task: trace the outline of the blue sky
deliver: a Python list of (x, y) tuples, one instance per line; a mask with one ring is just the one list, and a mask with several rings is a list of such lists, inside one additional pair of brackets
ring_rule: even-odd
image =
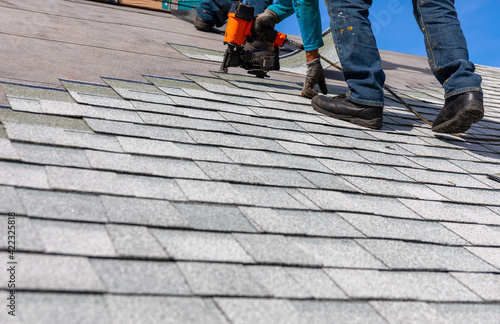
[[(456, 0), (455, 4), (462, 27), (468, 43), (470, 59), (477, 64), (500, 67), (500, 0)], [(412, 2), (408, 0), (375, 0), (370, 11), (374, 32), (380, 49), (425, 56), (425, 48), (422, 35), (413, 16)], [(278, 31), (296, 35), (300, 35), (297, 19), (293, 16), (275, 26)], [(320, 0), (323, 30), (328, 28), (329, 19), (324, 1)]]

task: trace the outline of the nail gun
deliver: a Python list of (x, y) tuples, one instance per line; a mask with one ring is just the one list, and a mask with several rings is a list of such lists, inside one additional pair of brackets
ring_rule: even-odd
[(279, 48), (286, 44), (299, 49), (301, 45), (287, 38), (285, 34), (278, 32), (271, 28), (263, 28), (264, 39), (271, 44), (273, 51), (267, 49), (257, 50), (246, 50), (244, 46), (252, 38), (254, 19), (254, 8), (241, 2), (235, 1), (229, 11), (227, 24), (225, 32), (224, 42), (228, 47), (225, 52), (220, 71), (227, 73), (229, 67), (241, 67), (260, 78), (268, 77), (267, 72), (271, 70), (279, 70)]

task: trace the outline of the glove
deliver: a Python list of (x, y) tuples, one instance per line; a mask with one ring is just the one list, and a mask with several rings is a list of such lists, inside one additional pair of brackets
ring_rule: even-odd
[(322, 93), (327, 95), (327, 87), (325, 79), (324, 71), (321, 65), (319, 57), (305, 64), (308, 68), (306, 77), (302, 91), (301, 95), (311, 99), (319, 93), (314, 89), (314, 85), (318, 84)]
[(275, 25), (279, 22), (279, 18), (277, 14), (271, 10), (270, 9), (266, 9), (263, 13), (259, 14), (255, 19), (254, 25), (255, 39), (258, 40), (264, 40), (264, 35), (262, 31), (263, 26), (264, 27), (268, 27), (274, 29)]

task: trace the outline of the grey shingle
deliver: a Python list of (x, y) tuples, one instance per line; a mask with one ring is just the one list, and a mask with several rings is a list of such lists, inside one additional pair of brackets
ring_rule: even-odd
[(26, 209), (28, 215), (31, 216), (56, 219), (89, 221), (98, 222), (106, 222), (107, 219), (105, 211), (98, 197), (94, 195), (80, 194), (60, 192), (25, 189), (18, 189), (16, 191)]
[(399, 171), (405, 174), (413, 179), (418, 182), (438, 184), (452, 186), (464, 187), (477, 188), (489, 188), (486, 185), (478, 181), (471, 176), (462, 174), (447, 172), (432, 171), (412, 168), (395, 168)]
[[(168, 105), (137, 101), (132, 101), (133, 106), (139, 111), (150, 112), (143, 114), (153, 121), (155, 117), (168, 121), (167, 119), (174, 116), (182, 116), (202, 119), (217, 120), (222, 121), (226, 120), (216, 111), (197, 109), (193, 109), (185, 107), (180, 107)], [(146, 120), (143, 118), (144, 122)], [(177, 127), (180, 125), (176, 125)]]
[(144, 122), (151, 125), (155, 125), (178, 128), (181, 124), (183, 129), (190, 129), (210, 131), (233, 133), (238, 134), (240, 133), (237, 128), (234, 127), (229, 123), (217, 120), (213, 120), (193, 118), (170, 115), (166, 115), (153, 113), (143, 112), (139, 112), (140, 117), (144, 120)]
[(8, 100), (11, 107), (14, 110), (26, 112), (42, 113), (42, 109), (40, 104), (40, 100), (36, 99), (31, 99), (15, 97), (8, 97)]
[[(313, 211), (320, 210), (320, 208), (301, 192), (297, 189), (293, 188), (286, 188), (285, 191), (292, 197), (302, 205), (303, 206), (299, 208)], [(294, 208), (290, 206), (289, 206), (285, 206), (285, 208)]]
[(238, 130), (242, 134), (251, 136), (262, 137), (266, 138), (287, 140), (287, 141), (304, 143), (311, 144), (321, 145), (322, 143), (310, 135), (304, 132), (300, 132), (288, 130), (283, 130), (270, 128), (266, 126), (259, 126), (243, 124), (235, 123), (231, 123), (232, 126)]
[(87, 123), (95, 132), (127, 136), (147, 138), (179, 142), (188, 143), (193, 143), (192, 139), (185, 130), (156, 126), (143, 125), (131, 123), (120, 122), (85, 118)]
[(9, 138), (25, 142), (37, 143), (47, 145), (45, 144), (75, 147), (90, 148), (102, 150), (121, 152), (122, 150), (115, 137), (89, 133), (91, 132), (70, 131), (57, 128), (34, 125), (11, 124), (7, 126)]
[(481, 204), (498, 205), (499, 194), (497, 190), (476, 189), (437, 185), (429, 185), (429, 189), (430, 188), (452, 201), (463, 203), (476, 204)]
[(237, 207), (205, 204), (179, 203), (173, 203), (177, 211), (184, 217), (191, 228), (197, 229), (223, 231), (253, 232), (257, 232), (253, 225), (249, 222)]
[(154, 237), (150, 233), (146, 227), (136, 226), (128, 226), (108, 224), (106, 225), (106, 229), (112, 242), (117, 255), (122, 256), (127, 256), (137, 258), (167, 258), (167, 254)]
[(479, 297), (461, 284), (448, 273), (432, 272), (401, 272), (369, 270), (354, 270), (326, 269), (327, 274), (346, 292), (349, 297), (354, 298), (365, 298), (403, 300), (410, 299), (432, 301), (480, 301)]
[(343, 218), (366, 236), (374, 238), (386, 238), (438, 243), (451, 245), (460, 244), (467, 244), (467, 242), (448, 229), (437, 222), (433, 222), (405, 219), (400, 219), (368, 215), (357, 214), (339, 213)]
[(0, 178), (1, 184), (7, 185), (20, 186), (24, 186), (34, 188), (49, 188), (49, 184), (45, 170), (46, 169), (42, 166), (21, 163), (9, 162), (0, 161)]
[(151, 157), (117, 153), (96, 151), (88, 149), (85, 153), (93, 168), (100, 169), (142, 174), (154, 175), (168, 177), (172, 177), (200, 179), (209, 179), (205, 174), (194, 162), (176, 159)]
[(217, 102), (213, 101), (207, 101), (202, 99), (177, 96), (169, 96), (174, 102), (177, 106), (185, 106), (194, 108), (199, 109), (204, 109), (218, 111), (223, 111), (236, 113), (246, 115), (256, 115), (254, 111), (247, 107), (235, 104)]
[(347, 149), (335, 147), (328, 147), (317, 145), (312, 145), (301, 143), (296, 143), (289, 141), (278, 141), (279, 144), (285, 148), (290, 152), (294, 154), (309, 156), (314, 157), (320, 157), (336, 159), (341, 160), (363, 162), (368, 161), (362, 157), (351, 149)]
[(242, 164), (264, 166), (270, 166), (306, 170), (324, 172), (330, 173), (331, 171), (326, 167), (315, 159), (310, 157), (306, 157), (287, 154), (282, 154), (271, 152), (248, 150), (244, 149), (226, 148), (221, 149), (234, 161)]
[(416, 302), (405, 302), (383, 301), (373, 301), (369, 303), (388, 321), (393, 324), (422, 323), (439, 323), (446, 324), (459, 323), (456, 321), (450, 321), (448, 316), (443, 314), (435, 307), (436, 303)]
[(469, 154), (464, 151), (453, 148), (448, 148), (428, 146), (409, 144), (400, 143), (399, 146), (408, 151), (409, 151), (417, 156), (427, 157), (440, 158), (455, 160), (478, 161), (478, 159)]
[(116, 94), (118, 97), (96, 95), (94, 94), (88, 94), (70, 90), (68, 91), (75, 101), (85, 104), (105, 107), (118, 108), (130, 110), (133, 110), (134, 108), (130, 101), (124, 99)]
[(15, 219), (8, 217), (4, 215), (0, 215), (0, 225), (4, 230), (0, 232), (0, 247), (5, 250), (11, 250), (8, 248), (14, 246), (16, 251), (35, 251), (42, 252), (45, 250), (45, 246), (39, 238), (36, 232), (31, 224), (31, 220), (29, 218), (21, 216), (16, 216)]
[(77, 131), (81, 131), (85, 132), (90, 130), (83, 120), (76, 118), (72, 118), (56, 116), (52, 116), (44, 114), (32, 113), (28, 113), (15, 111), (8, 109), (0, 109), (0, 118), (3, 124), (11, 125), (14, 124), (37, 125), (46, 127), (63, 129)]
[(17, 194), (16, 195), (16, 191), (13, 187), (5, 186), (0, 186), (0, 212), (5, 213), (12, 212), (18, 214), (26, 214), (25, 210)]
[(197, 162), (197, 164), (211, 179), (218, 180), (224, 180), (234, 182), (241, 182), (253, 184), (263, 184), (276, 186), (295, 187), (315, 187), (309, 182), (303, 176), (296, 171), (272, 168), (267, 168), (247, 166), (243, 166), (235, 164), (204, 162)]
[[(307, 122), (314, 123), (325, 124), (326, 122), (318, 116), (311, 114), (301, 112), (297, 112), (297, 109), (292, 108), (296, 105), (285, 103), (281, 103), (277, 101), (273, 101), (274, 105), (280, 107), (286, 107), (284, 109), (288, 108), (287, 110), (283, 110), (272, 108), (250, 107), (253, 113), (261, 117), (280, 119), (291, 121), (302, 122)], [(272, 107), (266, 102), (265, 105), (268, 107)]]
[(91, 224), (81, 223), (39, 220), (32, 220), (32, 224), (41, 239), (46, 247), (47, 252), (70, 254), (75, 255), (98, 256), (115, 256), (116, 253), (104, 225), (98, 224)]
[(384, 269), (387, 267), (353, 240), (343, 239), (304, 238), (289, 239), (309, 255), (313, 256), (317, 263), (325, 267), (341, 267), (364, 268), (373, 268)]
[(474, 245), (486, 245), (499, 246), (500, 238), (500, 227), (489, 226), (485, 225), (463, 224), (458, 223), (442, 222), (443, 225), (449, 229), (462, 237)]
[(232, 134), (222, 134), (214, 132), (191, 130), (187, 130), (187, 132), (198, 144), (214, 145), (218, 146), (251, 149), (266, 150), (276, 152), (285, 152), (285, 150), (273, 140), (269, 139), (254, 137)]
[(19, 315), (24, 323), (70, 323), (92, 324), (109, 323), (110, 321), (102, 295), (59, 294), (53, 293), (28, 293), (23, 292), (18, 295), (22, 310)]
[(218, 93), (213, 93), (209, 91), (193, 89), (183, 89), (184, 92), (186, 92), (187, 96), (195, 98), (204, 98), (205, 100), (216, 101), (227, 103), (237, 104), (243, 106), (258, 106), (260, 105), (255, 99), (241, 96), (231, 93), (226, 94)]
[(151, 232), (173, 258), (177, 260), (202, 261), (225, 261), (234, 262), (253, 263), (253, 260), (231, 234), (188, 231), (164, 230), (152, 229)]
[(468, 273), (452, 273), (452, 275), (472, 291), (478, 295), (482, 298), (489, 301), (500, 301), (500, 274), (490, 274)]
[(251, 278), (245, 266), (241, 265), (233, 264), (203, 263), (185, 262), (179, 262), (178, 265), (187, 280), (189, 285), (194, 293), (199, 295), (218, 296), (264, 296), (269, 293), (267, 290)]
[(17, 279), (16, 284), (16, 289), (43, 290), (74, 291), (85, 292), (104, 292), (105, 288), (86, 257), (73, 257), (16, 253), (16, 257), (24, 264), (30, 266), (20, 266), (16, 275)]
[(262, 186), (240, 185), (234, 185), (234, 188), (250, 202), (253, 206), (297, 209), (308, 209), (311, 207), (305, 205), (300, 201), (294, 197), (293, 193), (289, 193), (288, 190), (280, 187), (266, 187)]
[(240, 207), (245, 215), (264, 232), (288, 234), (301, 234), (317, 236), (348, 237), (362, 237), (365, 235), (362, 234), (339, 216), (333, 213), (313, 212), (305, 211), (277, 210), (268, 208)]
[(306, 265), (320, 265), (321, 263), (315, 259), (312, 255), (300, 247), (295, 239), (279, 235), (233, 234), (246, 251), (259, 263), (283, 264)]
[(102, 195), (100, 196), (102, 204), (110, 221), (120, 223), (128, 223), (146, 225), (161, 226), (184, 227), (188, 225), (188, 222), (184, 216), (178, 212), (176, 208), (168, 201), (122, 197), (118, 197)]
[(262, 126), (271, 128), (275, 129), (279, 129), (299, 131), (304, 131), (297, 123), (290, 121), (274, 119), (258, 117), (256, 116), (239, 114), (235, 113), (227, 112), (219, 112), (218, 114), (228, 121), (232, 122), (236, 122), (242, 124), (246, 124)]
[(177, 323), (203, 323), (212, 324), (227, 323), (225, 318), (210, 299), (206, 299), (193, 297), (188, 298), (183, 297), (123, 296), (113, 295), (106, 295), (105, 299), (110, 316), (114, 321), (114, 323), (135, 323), (139, 324), (156, 323), (174, 324)]
[(177, 179), (176, 182), (182, 190), (185, 195), (192, 201), (217, 203), (240, 204), (248, 204), (249, 202), (248, 198), (240, 192), (236, 186), (225, 182), (205, 181)]
[(13, 143), (13, 146), (21, 160), (25, 162), (29, 162), (39, 164), (44, 164), (81, 167), (86, 168), (91, 168), (83, 150), (51, 146), (27, 144), (23, 143)]
[[(278, 101), (308, 105), (310, 104), (310, 99), (308, 98), (303, 97), (299, 95), (292, 95), (281, 93), (271, 92), (267, 93), (273, 98)], [(265, 99), (267, 98), (260, 97), (260, 98)]]
[(135, 89), (130, 89), (124, 88), (117, 86), (112, 85), (113, 89), (121, 96), (126, 99), (144, 101), (170, 105), (174, 103), (171, 98), (167, 95), (163, 93), (158, 89), (153, 87), (141, 90)]
[(486, 207), (435, 201), (430, 201), (406, 199), (400, 199), (398, 200), (414, 211), (423, 218), (431, 220), (440, 220), (458, 222), (469, 222), (476, 223), (500, 225), (500, 217)]
[(300, 315), (296, 308), (287, 300), (270, 299), (226, 298), (216, 298), (215, 301), (220, 308), (231, 322), (237, 324), (251, 323), (260, 324), (270, 323), (283, 324), (287, 323), (292, 324), (301, 323)]
[(357, 240), (357, 242), (374, 255), (391, 269), (426, 269), (452, 271), (478, 271), (483, 272), (496, 271), (496, 269), (475, 256), (463, 248), (425, 244), (419, 244), (388, 240)]
[(286, 268), (286, 272), (290, 275), (301, 285), (302, 289), (310, 294), (314, 298), (345, 299), (346, 295), (340, 289), (325, 273), (322, 269), (294, 268), (290, 267)]
[[(466, 171), (456, 165), (457, 160), (452, 162), (446, 159), (438, 158), (416, 157), (408, 157), (408, 159), (417, 164), (427, 169), (431, 170), (449, 172), (461, 173), (465, 173)], [(475, 164), (477, 162), (470, 162)]]
[(433, 306), (446, 318), (450, 320), (451, 323), (464, 324), (475, 322), (488, 324), (489, 323), (493, 324), (498, 322), (498, 318), (500, 318), (500, 307), (496, 304), (434, 304)]
[(480, 247), (466, 247), (466, 249), (475, 255), (492, 265), (500, 269), (500, 249), (498, 248)]
[(158, 294), (191, 295), (190, 290), (175, 263), (170, 262), (148, 261), (116, 260), (93, 259), (90, 262), (106, 287), (108, 292), (115, 293), (154, 294)]
[(113, 172), (75, 169), (55, 167), (47, 167), (47, 172), (50, 178), (51, 188), (56, 189), (76, 190), (78, 191), (98, 193), (110, 193), (149, 198), (184, 200), (185, 196), (175, 182), (170, 179), (142, 176), (118, 174)]
[(375, 323), (379, 324), (383, 323), (387, 323), (382, 316), (367, 303), (360, 302), (326, 301), (292, 301), (291, 303), (300, 314), (300, 318), (302, 318), (304, 323), (327, 323), (333, 321), (340, 323), (356, 324), (371, 323)]
[(421, 167), (413, 162), (410, 157), (394, 154), (390, 154), (382, 152), (375, 151), (359, 150), (354, 150), (353, 154), (356, 153), (363, 158), (375, 164), (389, 165), (393, 166), (412, 167), (412, 168), (417, 167)]
[(256, 266), (247, 268), (247, 271), (252, 278), (254, 280), (264, 287), (269, 293), (269, 297), (288, 298), (309, 298), (313, 296), (307, 290), (307, 285), (304, 286), (288, 273), (285, 268), (277, 266)]
[(324, 159), (322, 158), (317, 160), (324, 165), (331, 171), (338, 174), (344, 174), (360, 176), (367, 177), (384, 177), (376, 171), (373, 167), (366, 163), (362, 163), (347, 161), (340, 160)]
[(14, 160), (18, 160), (20, 159), (10, 140), (9, 139), (1, 138), (0, 136), (0, 158), (3, 159)]
[(418, 216), (412, 211), (394, 198), (370, 196), (359, 194), (352, 194), (333, 191), (305, 189), (298, 189), (306, 196), (323, 209), (339, 211), (361, 212), (368, 213), (373, 213), (381, 215), (393, 216), (409, 218), (418, 218)]

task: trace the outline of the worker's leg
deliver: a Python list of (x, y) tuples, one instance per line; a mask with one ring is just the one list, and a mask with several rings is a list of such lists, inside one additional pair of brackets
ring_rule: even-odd
[(255, 11), (254, 14), (255, 16), (259, 14), (264, 12), (265, 9), (273, 3), (273, 0), (248, 0), (247, 3), (249, 5), (253, 7)]
[(474, 65), (469, 59), (467, 44), (458, 20), (453, 0), (413, 0), (414, 14), (418, 24), (424, 36), (427, 53), (430, 67), (438, 81), (444, 86), (445, 98), (458, 94), (470, 91), (481, 91), (481, 77), (474, 73), (475, 69)]
[(305, 51), (311, 51), (316, 50), (323, 46), (321, 23), (321, 17), (319, 9), (319, 4), (318, 0), (292, 0), (293, 7), (298, 21)]
[(227, 19), (227, 15), (232, 4), (232, 0), (205, 0), (196, 7), (197, 16), (205, 22), (210, 25), (219, 27), (223, 25)]
[(372, 0), (326, 0), (328, 11), (330, 18), (330, 27), (333, 38), (342, 67), (345, 80), (349, 89), (347, 96), (351, 101), (362, 105), (377, 106), (382, 107), (384, 103), (383, 86), (385, 79), (385, 75), (381, 66), (381, 60), (368, 16), (368, 11), (372, 4)]

